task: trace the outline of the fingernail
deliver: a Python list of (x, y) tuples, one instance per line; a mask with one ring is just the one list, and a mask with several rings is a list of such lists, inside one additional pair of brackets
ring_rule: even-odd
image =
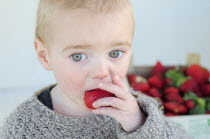
[(95, 103), (93, 103), (92, 106), (95, 107)]

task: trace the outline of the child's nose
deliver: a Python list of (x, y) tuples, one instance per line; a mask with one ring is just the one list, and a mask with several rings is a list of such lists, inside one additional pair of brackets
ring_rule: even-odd
[(95, 67), (91, 68), (93, 69), (91, 75), (92, 78), (95, 79), (101, 79), (105, 78), (109, 76), (109, 70), (107, 66), (103, 63), (98, 63)]

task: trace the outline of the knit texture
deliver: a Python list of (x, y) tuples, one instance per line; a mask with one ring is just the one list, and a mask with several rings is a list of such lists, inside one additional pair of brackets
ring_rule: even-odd
[[(44, 105), (38, 100), (37, 96), (45, 90), (50, 88), (54, 86), (53, 84), (34, 93), (32, 97), (25, 101), (16, 108), (5, 120), (4, 124), (0, 130), (0, 139), (94, 139), (92, 138), (101, 139), (161, 139), (190, 139), (191, 137), (182, 129), (178, 127), (172, 122), (165, 118), (163, 114), (162, 110), (159, 109), (160, 104), (157, 100), (142, 94), (138, 95), (136, 99), (141, 109), (147, 116), (147, 118), (143, 126), (136, 130), (130, 133), (125, 132), (121, 126), (114, 118), (104, 115), (93, 115), (85, 117), (74, 118), (61, 115), (52, 110), (51, 110)], [(131, 89), (131, 94), (136, 94), (138, 93)]]

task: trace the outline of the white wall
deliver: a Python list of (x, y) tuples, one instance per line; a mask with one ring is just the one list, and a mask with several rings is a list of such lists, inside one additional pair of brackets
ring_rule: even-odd
[(136, 31), (134, 39), (134, 65), (153, 65), (157, 60), (161, 60), (165, 65), (178, 64), (184, 65), (186, 62), (186, 57), (187, 53), (200, 53), (201, 57), (201, 64), (206, 67), (210, 69), (210, 0), (133, 0), (133, 4), (135, 12), (136, 22)]
[[(210, 0), (142, 0), (132, 0), (134, 8), (136, 21), (136, 30), (133, 43), (134, 61), (134, 65), (153, 65), (157, 59), (161, 60), (164, 64), (185, 64), (186, 53), (191, 52), (201, 53), (202, 57), (202, 64), (210, 69), (210, 11)], [(1, 90), (9, 88), (24, 88), (43, 86), (55, 82), (54, 78), (51, 72), (44, 70), (39, 63), (34, 52), (33, 43), (36, 11), (38, 0), (23, 0), (19, 1), (9, 0), (0, 0), (0, 77), (0, 88)]]
[(9, 0), (1, 0), (0, 3), (0, 43), (1, 41), (0, 50), (0, 57), (1, 55), (0, 64), (0, 88), (18, 88), (27, 87), (42, 86), (49, 83), (52, 83), (54, 80), (52, 73), (43, 69), (37, 60), (33, 45), (34, 34), (35, 24), (35, 17), (37, 8), (38, 0), (23, 0), (19, 1)]

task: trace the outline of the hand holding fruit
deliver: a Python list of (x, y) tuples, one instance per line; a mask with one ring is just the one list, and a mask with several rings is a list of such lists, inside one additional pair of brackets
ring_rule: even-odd
[(92, 111), (96, 114), (102, 114), (110, 116), (114, 118), (115, 118), (116, 121), (120, 123), (123, 129), (127, 132), (131, 132), (142, 126), (145, 120), (145, 116), (144, 115), (141, 111), (136, 100), (132, 95), (131, 93), (127, 91), (125, 86), (123, 82), (120, 80), (118, 76), (116, 76), (113, 78), (114, 84), (106, 83), (100, 83), (98, 87), (101, 89), (111, 93), (115, 95), (115, 97), (113, 96), (109, 97), (105, 97), (97, 100), (93, 103), (93, 107), (97, 108), (96, 109)]

